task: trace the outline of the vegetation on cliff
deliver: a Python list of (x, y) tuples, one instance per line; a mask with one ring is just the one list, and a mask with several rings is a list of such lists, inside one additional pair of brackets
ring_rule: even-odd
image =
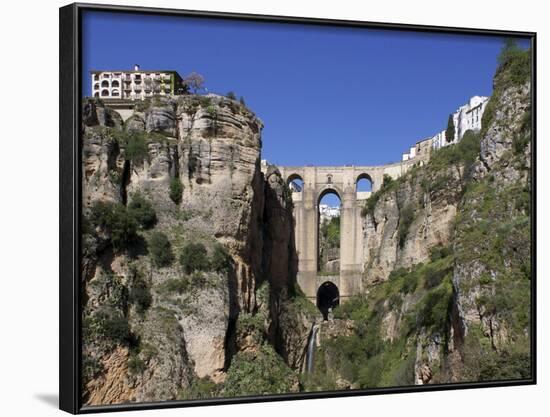
[[(295, 278), (297, 260), (292, 233), (292, 203), (288, 189), (273, 166), (265, 176), (260, 171), (261, 123), (236, 97), (194, 96), (159, 98), (136, 105), (134, 115), (124, 123), (99, 102), (89, 103), (84, 120), (83, 315), (83, 364), (85, 397), (89, 403), (203, 398), (281, 393), (285, 392), (399, 386), (414, 384), (527, 377), (530, 373), (530, 163), (529, 54), (510, 44), (503, 51), (480, 133), (466, 132), (460, 143), (434, 151), (427, 165), (414, 167), (397, 180), (385, 175), (382, 186), (368, 199), (362, 212), (366, 234), (372, 238), (366, 261), (365, 292), (336, 308), (332, 331), (320, 332), (312, 374), (301, 374), (313, 325), (320, 311), (301, 293)], [(340, 241), (338, 217), (321, 225), (322, 250), (336, 249)], [(120, 388), (115, 398), (106, 389), (116, 376)]]
[(397, 201), (396, 244), (398, 252), (417, 237), (409, 235), (411, 225), (428, 207), (432, 210), (437, 201), (454, 202), (458, 212), (450, 224), (451, 232), (445, 246), (432, 246), (428, 260), (406, 268), (396, 266), (385, 281), (371, 288), (367, 297), (357, 297), (335, 311), (338, 318), (354, 320), (358, 327), (353, 335), (325, 341), (321, 350), (329, 369), (345, 379), (362, 387), (392, 386), (425, 383), (525, 378), (530, 376), (530, 291), (531, 287), (530, 202), (530, 120), (529, 97), (530, 53), (510, 43), (503, 48), (494, 82), (494, 92), (485, 111), (481, 133), (466, 132), (460, 143), (436, 150), (425, 166), (414, 168), (395, 181), (386, 178), (382, 187), (368, 199), (362, 214), (374, 222), (376, 210), (388, 201)]

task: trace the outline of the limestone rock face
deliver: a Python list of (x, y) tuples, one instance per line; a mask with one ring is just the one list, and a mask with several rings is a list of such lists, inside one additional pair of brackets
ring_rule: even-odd
[(161, 132), (173, 137), (176, 137), (176, 123), (175, 104), (166, 98), (162, 103), (152, 105), (147, 111), (145, 115), (146, 132)]
[[(226, 359), (225, 340), (229, 319), (229, 294), (227, 286), (219, 288), (213, 288), (198, 290), (188, 302), (187, 308), (197, 313), (193, 314), (183, 314), (179, 317), (179, 321), (184, 331), (184, 336), (189, 356), (194, 365), (194, 372), (200, 378), (209, 377), (218, 383), (223, 381), (225, 374), (225, 363)], [(224, 277), (215, 277), (219, 280)]]
[(182, 206), (187, 210), (206, 214), (199, 226), (204, 232), (214, 236), (228, 248), (235, 262), (236, 281), (239, 307), (249, 312), (254, 306), (254, 293), (261, 269), (262, 249), (262, 221), (264, 198), (263, 191), (264, 187), (260, 166), (261, 130), (262, 124), (252, 113), (229, 106), (223, 98), (210, 97), (206, 107), (199, 105), (194, 97), (182, 97), (178, 104), (179, 167), (178, 172), (184, 188)]
[[(130, 164), (127, 168), (126, 177), (128, 182), (125, 188), (127, 196), (130, 198), (133, 193), (142, 193), (148, 197), (153, 202), (157, 215), (160, 219), (162, 224), (168, 224), (174, 212), (176, 205), (169, 197), (170, 180), (176, 175), (178, 168), (178, 153), (177, 144), (172, 140), (165, 140), (163, 141), (152, 141), (147, 144), (147, 157), (142, 160)], [(123, 147), (122, 152), (124, 156), (126, 150)]]
[(183, 329), (173, 312), (159, 308), (154, 308), (148, 312), (144, 321), (141, 334), (143, 347), (138, 357), (144, 362), (145, 368), (141, 374), (134, 377), (135, 391), (136, 395), (135, 400), (139, 402), (155, 401), (160, 398), (177, 399), (179, 390), (188, 388), (194, 377), (190, 359), (188, 353)]
[(107, 135), (100, 131), (92, 131), (84, 133), (84, 140), (82, 148), (83, 172), (83, 202), (84, 206), (88, 206), (92, 201), (107, 201), (120, 202), (122, 199), (122, 189), (118, 181), (123, 171), (123, 160), (119, 159), (120, 149), (118, 142), (111, 136)]
[(83, 99), (82, 110), (82, 122), (84, 126), (94, 126), (98, 125), (120, 129), (123, 125), (122, 117), (114, 110), (104, 105), (101, 101), (91, 98)]
[[(492, 99), (493, 116), (481, 141), (481, 154), (474, 167), (476, 180), (481, 183), (490, 181), (499, 202), (498, 210), (493, 210), (491, 218), (496, 227), (510, 227), (498, 250), (505, 263), (501, 265), (486, 258), (475, 259), (467, 256), (469, 249), (466, 232), (470, 228), (479, 228), (480, 212), (487, 199), (487, 193), (470, 196), (463, 204), (464, 221), (456, 230), (455, 249), (461, 255), (456, 263), (453, 279), (460, 332), (465, 337), (474, 328), (479, 328), (489, 341), (494, 350), (501, 352), (519, 337), (518, 332), (523, 335), (528, 334), (529, 328), (519, 329), (516, 321), (484, 301), (493, 298), (498, 292), (526, 289), (530, 284), (531, 239), (529, 235), (529, 204), (521, 201), (528, 200), (530, 191), (531, 145), (530, 81), (520, 84), (507, 82), (509, 75), (505, 70), (495, 77), (495, 95)], [(524, 280), (509, 281), (509, 276), (525, 276)]]
[(144, 132), (146, 128), (146, 124), (145, 121), (142, 116), (138, 114), (134, 114), (134, 115), (127, 120), (126, 120), (125, 124), (125, 128), (128, 133), (137, 133)]
[[(274, 169), (267, 183), (260, 169), (261, 122), (246, 108), (221, 97), (187, 96), (140, 103), (124, 126), (111, 116), (112, 110), (99, 102), (86, 102), (83, 142), (83, 195), (86, 208), (99, 201), (128, 205), (137, 193), (150, 202), (157, 216), (151, 230), (139, 230), (137, 240), (125, 251), (115, 252), (109, 245), (109, 236), (98, 229), (89, 231), (85, 236), (83, 283), (86, 296), (84, 318), (92, 322), (102, 315), (128, 323), (128, 340), (139, 340), (139, 348), (128, 349), (128, 342), (101, 343), (101, 337), (90, 334), (84, 344), (85, 359), (91, 364), (86, 386), (87, 404), (111, 404), (129, 401), (159, 401), (184, 397), (196, 379), (203, 378), (219, 383), (224, 381), (231, 356), (244, 349), (254, 351), (264, 342), (244, 333), (238, 339), (235, 333), (236, 323), (241, 315), (265, 317), (265, 337), (276, 344), (277, 305), (287, 303), (287, 287), (292, 281), (296, 266), (290, 199), (280, 175)], [(196, 241), (204, 244), (210, 257), (218, 244), (228, 252), (230, 265), (224, 270), (185, 274), (177, 260), (183, 247)], [(168, 266), (157, 267), (150, 261), (150, 237), (153, 232), (163, 232), (168, 239), (174, 259)], [(181, 201), (174, 201), (170, 187), (176, 181), (182, 185)], [(257, 298), (258, 284), (268, 282), (268, 295), (261, 301)], [(277, 294), (269, 298), (269, 291)]]
[[(430, 248), (439, 245), (447, 245), (451, 241), (454, 221), (460, 197), (460, 187), (459, 174), (451, 167), (446, 174), (447, 183), (444, 189), (437, 190), (423, 189), (422, 184), (436, 181), (427, 173), (422, 174), (402, 184), (394, 191), (383, 194), (381, 198), (376, 205), (373, 213), (366, 215), (363, 219), (363, 228), (365, 255), (365, 283), (367, 287), (373, 284), (387, 280), (391, 271), (402, 267), (406, 268), (428, 259)], [(400, 242), (399, 230), (401, 218), (401, 214), (405, 209), (412, 210), (413, 220), (408, 228), (405, 238)]]
[(86, 403), (90, 405), (96, 405), (111, 404), (119, 402), (127, 402), (135, 399), (135, 390), (128, 380), (128, 359), (129, 353), (127, 348), (119, 347), (103, 359), (102, 364), (106, 371), (101, 377), (90, 381), (86, 385), (87, 399)]
[(265, 175), (265, 199), (264, 222), (264, 249), (263, 270), (273, 290), (279, 291), (288, 286), (289, 278), (296, 275), (297, 267), (297, 256), (294, 243), (294, 222), (292, 216), (292, 201), (279, 171), (273, 166), (269, 166)]
[[(505, 89), (500, 96), (498, 104), (494, 104), (494, 117), (490, 126), (487, 127), (486, 133), (481, 142), (480, 160), (476, 167), (476, 174), (477, 178), (481, 178), (491, 170), (498, 166), (499, 175), (509, 182), (518, 181), (520, 172), (511, 165), (501, 166), (503, 155), (513, 149), (515, 140), (522, 134), (531, 134), (522, 130), (530, 125), (530, 82), (527, 83), (510, 87)], [(525, 162), (527, 167), (530, 167), (530, 144), (528, 143), (525, 151), (526, 155)]]

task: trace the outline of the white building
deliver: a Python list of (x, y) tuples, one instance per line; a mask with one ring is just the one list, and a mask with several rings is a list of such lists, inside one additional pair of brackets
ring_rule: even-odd
[(173, 95), (178, 93), (182, 88), (182, 78), (176, 71), (170, 70), (140, 70), (139, 65), (135, 65), (134, 70), (129, 71), (125, 70), (98, 70), (90, 71), (91, 77), (91, 86), (92, 96), (104, 99), (143, 99), (155, 95)]
[(453, 115), (453, 119), (455, 127), (455, 137), (453, 141), (457, 142), (461, 140), (467, 130), (479, 131), (481, 128), (481, 124), (482, 116), (487, 104), (489, 97), (475, 96), (470, 99), (468, 103), (460, 107)]
[(481, 96), (472, 96), (466, 104), (458, 108), (452, 115), (455, 132), (454, 138), (450, 140), (446, 136), (446, 130), (440, 132), (433, 137), (432, 145), (434, 149), (438, 149), (447, 145), (457, 143), (462, 139), (466, 131), (470, 130), (475, 131), (479, 131), (482, 126), (482, 117), (489, 99), (489, 97)]
[(429, 156), (429, 151), (425, 149), (427, 144), (435, 150), (445, 146), (459, 142), (462, 138), (467, 130), (479, 131), (481, 129), (482, 117), (489, 99), (489, 97), (481, 96), (472, 96), (467, 103), (457, 109), (452, 115), (453, 122), (455, 129), (455, 136), (451, 140), (447, 140), (446, 135), (446, 130), (442, 130), (430, 138), (417, 142), (415, 146), (410, 148), (408, 152), (402, 154), (402, 161), (407, 161), (416, 158)]
[(432, 145), (433, 149), (438, 149), (442, 147), (447, 145), (446, 140), (446, 130), (443, 130), (432, 137)]
[(402, 161), (406, 161), (411, 160), (416, 158), (424, 160), (429, 158), (432, 146), (432, 138), (428, 138), (418, 141), (414, 146), (410, 148), (408, 153), (403, 153), (402, 157)]
[(320, 204), (319, 206), (319, 210), (321, 222), (331, 219), (331, 218), (340, 216), (340, 207), (332, 207), (326, 204)]

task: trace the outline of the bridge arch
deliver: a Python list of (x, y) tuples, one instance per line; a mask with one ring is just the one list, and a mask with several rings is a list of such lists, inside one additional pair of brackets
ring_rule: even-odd
[[(340, 190), (330, 186), (326, 186), (318, 193), (316, 209), (317, 207), (317, 248), (316, 271), (326, 273), (339, 273), (340, 259), (340, 249), (342, 245), (342, 213), (343, 195)], [(322, 201), (327, 195), (334, 195), (339, 201), (338, 208), (339, 210), (338, 217), (332, 209), (334, 203), (327, 206), (323, 206)]]
[(374, 188), (374, 182), (371, 176), (367, 172), (363, 172), (356, 176), (355, 185), (356, 197), (358, 200), (362, 200), (368, 198), (372, 192)]
[(304, 183), (305, 185), (303, 178), (300, 174), (296, 173), (292, 173), (287, 177), (286, 182), (287, 186), (289, 187), (292, 192), (301, 192), (303, 191)]
[(329, 312), (338, 306), (340, 302), (340, 293), (337, 285), (330, 281), (326, 281), (320, 285), (317, 291), (317, 297), (316, 304), (318, 308), (321, 312), (325, 321), (328, 319)]
[(333, 184), (326, 184), (318, 189), (317, 196), (317, 204), (318, 206), (322, 198), (329, 194), (333, 194), (337, 196), (340, 200), (342, 203), (343, 194), (344, 196), (343, 190), (339, 187)]

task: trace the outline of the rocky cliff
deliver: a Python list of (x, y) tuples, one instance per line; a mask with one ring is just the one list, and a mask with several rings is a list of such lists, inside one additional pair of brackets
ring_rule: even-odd
[(516, 51), (503, 60), (494, 79), (494, 92), (485, 111), (480, 132), (467, 132), (460, 143), (435, 152), (428, 163), (414, 167), (397, 180), (386, 177), (380, 189), (369, 197), (363, 210), (364, 270), (363, 287), (367, 290), (334, 310), (335, 320), (321, 323), (319, 310), (303, 296), (296, 283), (297, 262), (290, 192), (275, 165), (260, 169), (262, 122), (245, 106), (225, 97), (188, 95), (175, 98), (156, 98), (135, 104), (132, 116), (125, 121), (107, 104), (91, 99), (84, 100), (82, 124), (82, 297), (83, 392), (86, 405), (249, 395), (520, 378), (530, 376), (530, 312), (531, 248), (530, 233), (531, 157), (529, 52)]
[(337, 318), (354, 322), (352, 334), (342, 335), (320, 331), (315, 387), (322, 390), (346, 380), (353, 386), (372, 387), (521, 378), (530, 377), (531, 226), (530, 222), (531, 166), (530, 64), (528, 51), (513, 51), (503, 59), (494, 79), (494, 91), (482, 120), (481, 132), (467, 132), (460, 144), (437, 150), (427, 164), (415, 167), (397, 180), (386, 177), (381, 188), (368, 199), (363, 211), (365, 262), (364, 285), (368, 292), (353, 299), (335, 311)]
[[(271, 167), (264, 177), (260, 169), (261, 121), (243, 105), (222, 96), (190, 96), (159, 98), (136, 104), (133, 115), (124, 122), (117, 113), (98, 100), (86, 100), (83, 105), (83, 288), (83, 360), (85, 400), (87, 404), (103, 404), (223, 395), (228, 389), (223, 383), (234, 359), (244, 352), (259, 360), (274, 360), (283, 372), (294, 373), (276, 353), (291, 357), (295, 349), (301, 350), (282, 329), (278, 312), (287, 303), (292, 304), (296, 265), (291, 206), (288, 190), (275, 167)], [(295, 369), (302, 363), (293, 361)]]

